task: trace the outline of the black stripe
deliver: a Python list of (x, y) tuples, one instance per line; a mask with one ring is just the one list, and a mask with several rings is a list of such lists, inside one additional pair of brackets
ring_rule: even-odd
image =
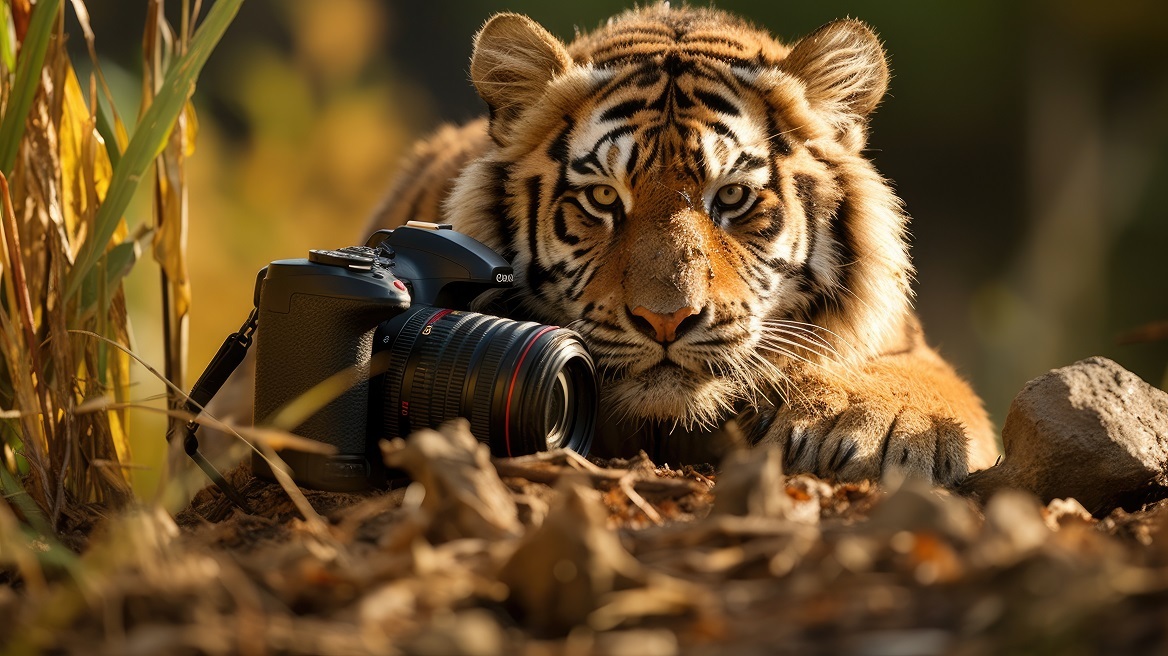
[(549, 279), (548, 272), (539, 261), (538, 237), (539, 201), (541, 179), (539, 175), (528, 177), (525, 184), (528, 194), (528, 214), (527, 218), (529, 262), (527, 274), (528, 286), (535, 295), (539, 295), (541, 286)]
[(635, 139), (632, 143), (627, 160), (626, 173), (633, 173), (630, 176), (630, 184), (635, 184), (635, 179), (638, 169), (638, 160), (640, 153), (640, 140)]
[(678, 52), (669, 52), (663, 59), (661, 66), (663, 71), (671, 78), (675, 79), (691, 71), (694, 67), (694, 63), (690, 60), (683, 58)]
[(834, 217), (828, 218), (832, 236), (839, 248), (839, 259), (838, 266), (840, 270), (839, 285), (842, 289), (853, 290), (852, 280), (854, 280), (857, 267), (853, 266), (858, 260), (855, 248), (852, 224), (854, 220), (851, 215), (854, 208), (846, 197), (835, 210)]
[(598, 266), (592, 266), (587, 276), (584, 277), (582, 282), (579, 283), (579, 292), (574, 296), (572, 300), (578, 300), (579, 297), (592, 281), (598, 273), (601, 268)]
[[(577, 272), (573, 278), (572, 282), (568, 286), (565, 295), (568, 300), (574, 302), (579, 300), (583, 293), (585, 285), (581, 283), (582, 278)], [(586, 269), (588, 265), (587, 264), (582, 268)]]
[(651, 102), (646, 103), (646, 109), (647, 109), (657, 112), (664, 112), (668, 105), (668, 95), (669, 97), (668, 89), (660, 94)]
[(571, 163), (571, 169), (577, 173), (584, 175), (603, 175), (603, 170), (595, 153), (588, 153), (590, 154), (574, 159)]
[(652, 61), (647, 61), (634, 75), (630, 76), (629, 81), (638, 88), (646, 88), (656, 85), (661, 79), (662, 75), (660, 70), (656, 69)]
[[(706, 339), (689, 342), (688, 345), (695, 348), (700, 347), (709, 346), (722, 347), (732, 342), (732, 340), (728, 340), (724, 338), (708, 338)], [(710, 365), (717, 364), (712, 362), (711, 361)]]
[(509, 261), (514, 260), (515, 252), (513, 241), (514, 231), (511, 221), (511, 213), (506, 202), (505, 188), (510, 176), (510, 163), (494, 163), (491, 167), (491, 177), (492, 185), (491, 192), (492, 198), (490, 214), (496, 244), (501, 254)]
[(705, 178), (706, 164), (706, 157), (703, 149), (699, 147), (691, 152), (692, 160), (692, 166), (689, 158), (682, 161), (683, 172), (692, 179), (699, 182)]
[(527, 210), (529, 226), (532, 228), (532, 237), (535, 233), (535, 227), (538, 220), (540, 204), (541, 184), (542, 180), (541, 176), (536, 175), (528, 178), (525, 184), (528, 195), (528, 206)]
[(593, 319), (591, 322), (593, 326), (610, 330), (619, 334), (623, 334), (625, 330), (620, 324), (613, 322), (600, 319)]
[(811, 263), (817, 252), (820, 227), (817, 214), (809, 211), (809, 207), (814, 209), (814, 201), (812, 195), (816, 183), (812, 176), (805, 174), (793, 175), (796, 199), (799, 203), (804, 219), (804, 234), (807, 241), (806, 255), (803, 266), (804, 276), (809, 280), (819, 283), (822, 281), (815, 280)]
[(556, 136), (549, 145), (547, 150), (547, 154), (553, 161), (560, 162), (567, 162), (568, 158), (568, 140), (569, 134), (574, 126), (574, 122), (570, 115), (563, 115), (564, 127)]
[(636, 346), (617, 340), (612, 340), (597, 336), (594, 334), (589, 334), (584, 338), (588, 341), (590, 346), (599, 346), (611, 349), (621, 349), (626, 351), (631, 350), (639, 350)]
[(767, 251), (759, 245), (752, 242), (744, 242), (743, 245), (756, 259), (763, 260), (767, 258)]
[[(835, 286), (827, 287), (823, 281), (809, 279), (811, 283), (809, 290), (815, 294), (807, 310), (804, 319), (811, 323), (821, 323), (816, 319), (829, 309), (840, 311), (849, 304), (849, 293), (843, 290), (851, 290), (856, 267), (851, 266), (857, 259), (850, 225), (852, 208), (846, 197), (833, 212), (827, 212), (828, 230), (838, 249), (838, 259), (833, 263), (839, 279)], [(804, 270), (809, 272), (809, 267), (805, 265)]]
[(766, 261), (768, 267), (772, 270), (786, 277), (788, 277), (802, 269), (784, 258), (772, 258)]
[(785, 137), (784, 132), (780, 127), (773, 114), (767, 111), (766, 116), (768, 140), (772, 148), (778, 152), (778, 154), (785, 157), (790, 155), (792, 151), (791, 145)]
[(740, 113), (737, 107), (726, 98), (719, 94), (696, 89), (693, 92), (698, 100), (715, 111), (721, 113), (731, 116), (739, 116)]
[(708, 124), (708, 127), (721, 136), (732, 140), (736, 145), (740, 145), (740, 141), (737, 136), (729, 126), (720, 121), (715, 121)]
[(742, 86), (742, 81), (732, 73), (728, 73), (722, 68), (703, 63), (698, 67), (704, 77), (728, 89), (733, 97), (741, 95)]
[(659, 128), (655, 126), (644, 131), (641, 138), (651, 144), (649, 152), (645, 158), (645, 162), (650, 163), (655, 162), (659, 157), (661, 149), (659, 134)]
[(733, 50), (742, 51), (748, 49), (743, 43), (726, 37), (718, 36), (694, 36), (687, 34), (683, 37), (684, 46), (692, 46), (701, 44), (727, 46)]
[(751, 233), (769, 243), (773, 241), (782, 230), (784, 222), (780, 211), (771, 212), (766, 226), (758, 230)]
[[(584, 208), (580, 202), (574, 197), (568, 197), (562, 199), (561, 203), (570, 205), (578, 209), (581, 214), (590, 226), (602, 225), (602, 220), (594, 216)], [(615, 222), (615, 215), (612, 220)]]
[(644, 99), (635, 99), (622, 102), (604, 111), (601, 115), (599, 120), (602, 122), (617, 120), (625, 120), (630, 118), (638, 111), (645, 107), (645, 103)]
[(742, 152), (731, 167), (744, 172), (766, 167), (770, 164), (767, 159), (748, 153)]
[(795, 174), (793, 177), (795, 183), (796, 197), (805, 207), (809, 205), (815, 207), (813, 192), (816, 186), (817, 182), (815, 178), (808, 174)]
[(637, 126), (626, 124), (615, 128), (604, 135), (597, 143), (597, 147), (602, 144), (609, 141), (614, 141), (623, 136), (635, 132)]
[(562, 242), (573, 246), (579, 243), (579, 238), (568, 231), (567, 223), (564, 216), (564, 209), (562, 205), (554, 212), (553, 221), (554, 233), (558, 239)]

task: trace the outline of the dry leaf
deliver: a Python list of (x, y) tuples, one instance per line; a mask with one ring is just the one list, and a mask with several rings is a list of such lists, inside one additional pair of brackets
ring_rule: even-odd
[(489, 448), (470, 435), (469, 423), (462, 418), (444, 423), (438, 431), (423, 430), (413, 433), (407, 441), (397, 438), (390, 442), (382, 442), (381, 448), (387, 467), (408, 471), (410, 478), (426, 489), (421, 508), (428, 513), (432, 522), (429, 534), (432, 540), (441, 541), (463, 537), (480, 537), (490, 539), (518, 537), (523, 531), (515, 501), (491, 463)]

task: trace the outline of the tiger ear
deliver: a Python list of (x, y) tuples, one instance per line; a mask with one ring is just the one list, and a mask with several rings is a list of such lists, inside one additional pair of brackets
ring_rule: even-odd
[(564, 45), (534, 20), (522, 15), (511, 13), (501, 13), (492, 17), (476, 35), (471, 63), (471, 78), (480, 96), (490, 108), (490, 134), (499, 144), (505, 143), (510, 124), (524, 108), (531, 106), (542, 96), (547, 85), (552, 79), (568, 70), (573, 62)]
[(844, 132), (859, 132), (858, 136), (862, 143), (864, 126), (867, 117), (877, 106), (886, 92), (890, 75), (884, 50), (874, 32), (862, 22), (851, 19), (833, 21), (823, 26), (797, 43), (780, 65), (780, 69), (800, 79), (805, 85), (807, 99), (813, 108), (831, 116), (834, 123)]

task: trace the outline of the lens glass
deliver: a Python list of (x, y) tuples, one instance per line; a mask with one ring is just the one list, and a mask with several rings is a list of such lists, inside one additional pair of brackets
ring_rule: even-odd
[(562, 447), (567, 435), (566, 431), (569, 418), (569, 406), (571, 395), (569, 388), (569, 380), (562, 369), (556, 376), (552, 388), (545, 418), (547, 448), (550, 450)]
[(405, 436), (418, 428), (435, 427), (452, 418), (467, 417), (473, 436), (489, 444), (495, 456), (516, 456), (554, 448), (569, 448), (586, 454), (592, 440), (598, 399), (594, 364), (576, 333), (531, 322), (519, 322), (481, 314), (416, 305), (380, 326), (374, 337), (374, 354), (387, 351), (388, 370), (374, 382), (377, 389), (371, 404), (371, 426), (381, 426), (381, 437)]

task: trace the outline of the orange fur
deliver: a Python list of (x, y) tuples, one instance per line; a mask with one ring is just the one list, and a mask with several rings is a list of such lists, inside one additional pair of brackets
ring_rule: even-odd
[(600, 449), (617, 454), (649, 446), (657, 457), (711, 458), (734, 441), (780, 444), (789, 468), (849, 479), (877, 477), (889, 469), (904, 469), (948, 485), (996, 456), (993, 432), (978, 397), (925, 342), (911, 304), (906, 214), (888, 184), (863, 155), (868, 117), (885, 92), (889, 76), (883, 49), (870, 29), (854, 20), (832, 22), (790, 47), (744, 21), (717, 10), (655, 6), (622, 13), (594, 32), (565, 46), (528, 18), (506, 13), (490, 20), (476, 38), (471, 78), (492, 112), (489, 120), (439, 131), (405, 162), (371, 228), (391, 227), (413, 218), (447, 221), (498, 250), (515, 264), (518, 286), (503, 305), (518, 317), (576, 327), (605, 371)]

